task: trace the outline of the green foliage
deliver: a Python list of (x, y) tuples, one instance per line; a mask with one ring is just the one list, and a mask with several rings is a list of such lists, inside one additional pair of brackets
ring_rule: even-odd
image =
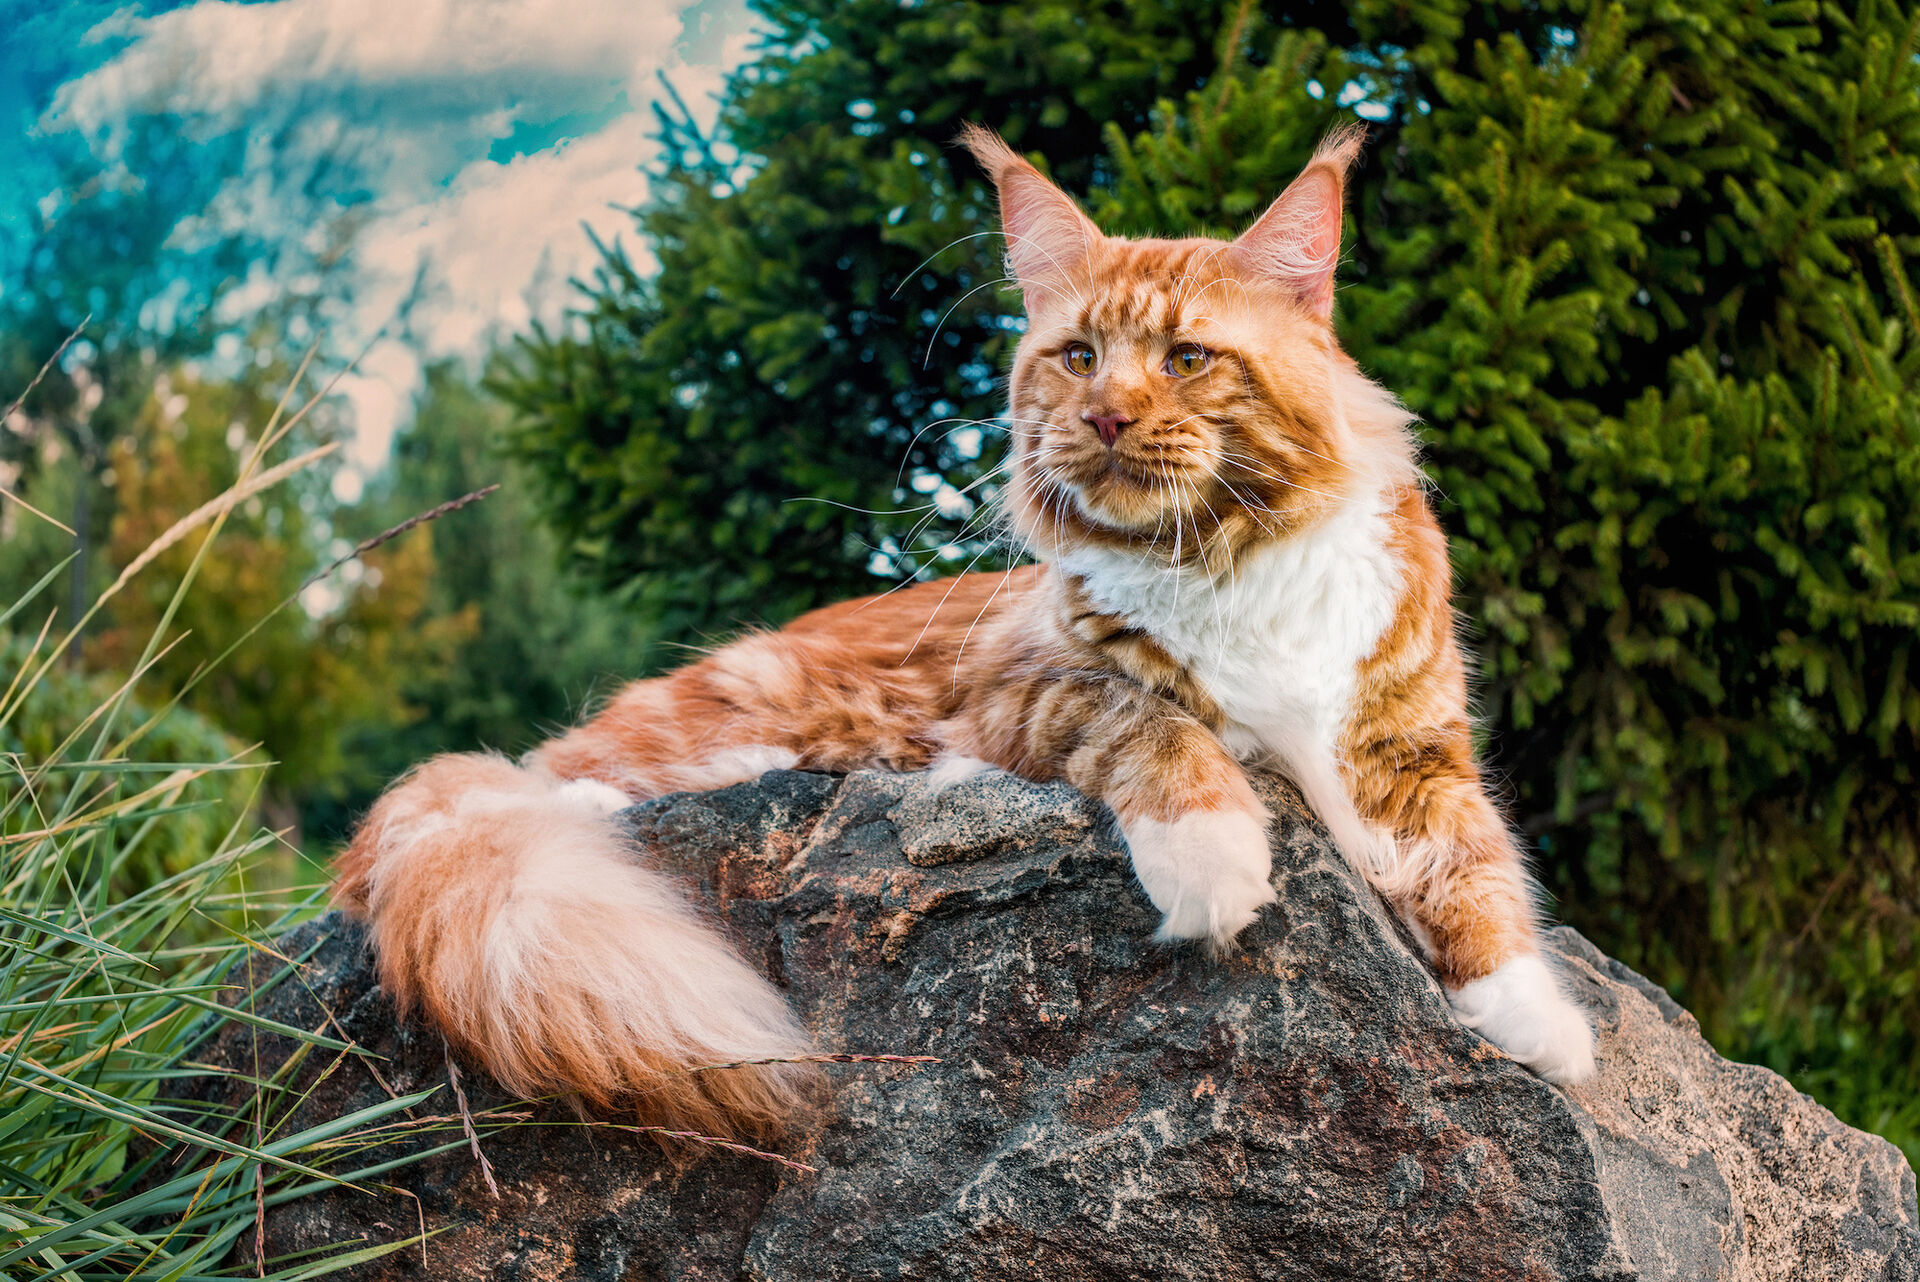
[(616, 250), (589, 289), (580, 333), (532, 335), (497, 386), (521, 414), (514, 445), (542, 477), (542, 506), (581, 563), (643, 602), (671, 636), (745, 617), (775, 618), (890, 575), (953, 567), (980, 527), (893, 511), (944, 482), (961, 489), (988, 473), (942, 420), (989, 417), (1010, 333), (989, 238), (990, 200), (945, 146), (964, 114), (1043, 154), (1114, 231), (1237, 229), (1282, 187), (1330, 120), (1356, 109), (1374, 124), (1339, 313), (1350, 350), (1420, 414), (1483, 674), (1491, 747), (1565, 916), (1681, 994), (1722, 1048), (1785, 1070), (1856, 1122), (1920, 1145), (1920, 877), (1914, 780), (1920, 723), (1910, 655), (1920, 626), (1919, 312), (1907, 266), (1920, 250), (1920, 13), (1910, 4), (1588, 2), (1131, 6), (931, 4), (903, 13), (877, 3), (763, 4), (774, 33), (762, 57), (732, 81), (716, 139), (663, 117), (674, 155), (635, 226), (662, 267), (656, 281)]
[(1920, 699), (1905, 673), (1920, 621), (1920, 401), (1920, 321), (1903, 265), (1920, 247), (1920, 10), (1889, 4), (1676, 7), (1636, 2), (1536, 10), (1539, 28), (1470, 38), (1383, 6), (1362, 12), (1373, 40), (1410, 51), (1383, 74), (1382, 92), (1430, 107), (1396, 116), (1388, 162), (1370, 186), (1359, 254), (1378, 263), (1351, 300), (1355, 351), (1428, 420), (1433, 476), (1449, 501), (1460, 582), (1480, 631), (1496, 744), (1570, 918), (1681, 994), (1719, 1044), (1795, 1075), (1856, 1121), (1920, 1143), (1919, 812), (1913, 797)]

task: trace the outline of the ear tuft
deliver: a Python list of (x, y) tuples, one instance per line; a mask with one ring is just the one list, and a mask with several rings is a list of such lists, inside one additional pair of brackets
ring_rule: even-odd
[(956, 140), (967, 148), (981, 168), (997, 186), (1000, 181), (1002, 172), (1011, 166), (1025, 163), (997, 133), (974, 122), (965, 122)]
[(1335, 125), (1323, 139), (1309, 165), (1330, 165), (1344, 181), (1360, 155), (1368, 136), (1367, 126), (1356, 121), (1347, 121)]
[(1346, 176), (1367, 138), (1364, 125), (1346, 124), (1330, 132), (1301, 173), (1248, 231), (1234, 242), (1237, 257), (1247, 272), (1285, 285), (1321, 320), (1331, 318), (1334, 278), (1341, 244)]
[(958, 137), (995, 184), (999, 198), (1002, 228), (1007, 240), (1007, 265), (1026, 293), (1030, 311), (1035, 303), (1034, 287), (1045, 278), (1064, 276), (1077, 269), (1102, 234), (1070, 198), (995, 133), (969, 122)]

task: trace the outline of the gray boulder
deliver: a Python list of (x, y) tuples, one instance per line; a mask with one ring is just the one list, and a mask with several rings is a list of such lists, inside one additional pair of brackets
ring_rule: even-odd
[[(1914, 1174), (1894, 1147), (1846, 1126), (1772, 1072), (1722, 1060), (1668, 995), (1564, 928), (1549, 939), (1599, 1029), (1599, 1077), (1570, 1091), (1547, 1086), (1460, 1025), (1395, 921), (1338, 856), (1284, 783), (1272, 782), (1278, 901), (1226, 960), (1150, 942), (1156, 920), (1096, 809), (1073, 791), (987, 773), (934, 796), (920, 776), (775, 772), (756, 784), (663, 798), (626, 813), (643, 856), (685, 872), (743, 948), (785, 988), (825, 1049), (938, 1057), (938, 1064), (832, 1066), (828, 1117), (782, 1147), (812, 1174), (713, 1147), (672, 1155), (638, 1137), (579, 1125), (564, 1107), (482, 1138), (500, 1196), (463, 1148), (386, 1177), (413, 1196), (331, 1193), (278, 1207), (267, 1215), (268, 1256), (354, 1239), (382, 1242), (440, 1232), (358, 1273), (372, 1279), (956, 1279), (1497, 1279), (1915, 1279), (1920, 1269)], [(331, 915), (294, 933), (281, 950), (306, 957), (303, 984), (280, 983), (262, 998), (263, 1014), (320, 1030), (327, 1021), (389, 1058), (380, 1073), (394, 1090), (421, 1089), (448, 1076), (439, 1038), (395, 1023), (355, 927)], [(384, 1089), (368, 1071), (344, 1066), (322, 1080), (289, 1126), (377, 1103)], [(481, 1113), (508, 1102), (469, 1071), (467, 1095)], [(214, 1053), (252, 1063), (236, 1031)]]

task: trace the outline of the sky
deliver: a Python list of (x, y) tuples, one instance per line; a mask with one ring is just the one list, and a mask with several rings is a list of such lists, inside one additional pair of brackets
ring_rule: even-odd
[(663, 73), (702, 120), (710, 121), (724, 75), (747, 58), (754, 32), (743, 0), (145, 0), (0, 0), (0, 231), (19, 226), (51, 189), (53, 148), (81, 144), (108, 166), (127, 118), (160, 113), (192, 138), (243, 137), (242, 161), (221, 178), (224, 215), (269, 238), (310, 236), (312, 211), (285, 177), (303, 157), (353, 156), (355, 213), (362, 221), (347, 270), (352, 302), (328, 336), (339, 351), (371, 346), (341, 389), (352, 405), (358, 432), (336, 490), (350, 501), (410, 414), (423, 360), (480, 354), (494, 341), (562, 310), (569, 277), (591, 269), (595, 255), (583, 223), (610, 240), (630, 224), (622, 210), (645, 197), (643, 169), (658, 148), (647, 137)]

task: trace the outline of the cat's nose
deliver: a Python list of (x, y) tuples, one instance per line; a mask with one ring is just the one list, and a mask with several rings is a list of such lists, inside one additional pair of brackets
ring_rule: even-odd
[(1081, 413), (1084, 420), (1094, 425), (1102, 441), (1110, 448), (1114, 445), (1122, 428), (1133, 422), (1132, 418), (1119, 413), (1097, 414), (1089, 409)]

